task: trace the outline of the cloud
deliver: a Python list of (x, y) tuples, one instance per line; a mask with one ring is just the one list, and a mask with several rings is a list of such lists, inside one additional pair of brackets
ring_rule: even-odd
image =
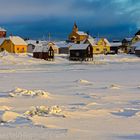
[[(86, 30), (90, 28), (90, 30), (96, 30), (95, 28), (99, 29), (100, 30), (104, 28), (108, 29), (110, 28), (114, 31), (115, 27), (122, 30), (122, 27), (126, 27), (125, 31), (131, 28), (139, 28), (140, 26), (140, 17), (139, 19), (140, 11), (140, 1), (138, 0), (9, 0), (11, 1), (7, 0), (1, 2), (0, 6), (0, 10), (1, 24), (5, 24), (9, 23), (13, 24), (21, 24), (16, 27), (20, 30), (24, 28), (28, 29), (32, 29), (30, 25), (34, 24), (33, 28), (34, 27), (36, 28), (40, 26), (46, 28), (47, 25), (53, 27), (50, 25), (54, 25), (55, 30), (59, 30), (60, 26), (66, 28), (70, 29), (71, 27), (68, 28), (68, 25), (72, 24), (76, 20), (81, 28)], [(59, 27), (56, 25), (60, 25)]]

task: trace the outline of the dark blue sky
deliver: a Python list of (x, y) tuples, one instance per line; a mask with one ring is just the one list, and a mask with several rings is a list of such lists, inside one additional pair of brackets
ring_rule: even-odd
[(38, 38), (47, 38), (49, 31), (51, 34), (52, 38), (59, 39), (66, 39), (69, 32), (71, 31), (74, 21), (76, 21), (78, 25), (80, 30), (89, 31), (91, 35), (96, 36), (105, 36), (110, 39), (114, 39), (121, 38), (132, 35), (140, 28), (140, 0), (3, 0), (0, 5), (0, 16), (1, 18), (0, 22), (0, 26), (5, 27), (8, 31), (9, 34), (19, 35), (23, 37)]

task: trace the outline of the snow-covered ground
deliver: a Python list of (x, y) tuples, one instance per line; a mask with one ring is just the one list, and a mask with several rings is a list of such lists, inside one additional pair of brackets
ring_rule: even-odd
[(56, 56), (55, 61), (49, 62), (32, 58), (30, 54), (15, 55), (4, 52), (0, 54), (0, 78), (1, 76), (0, 85), (0, 140), (8, 140), (12, 139), (17, 140), (86, 140), (140, 140), (140, 64), (140, 58), (132, 55), (110, 55), (106, 56), (102, 55), (94, 56), (94, 62), (71, 62), (67, 60), (65, 55)]

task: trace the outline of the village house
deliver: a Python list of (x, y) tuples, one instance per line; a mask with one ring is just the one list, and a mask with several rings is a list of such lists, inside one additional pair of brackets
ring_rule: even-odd
[(132, 39), (134, 38), (125, 38), (122, 40), (122, 44), (121, 49), (124, 53), (130, 53), (131, 49)]
[(137, 47), (135, 49), (135, 54), (138, 56), (140, 56), (140, 41), (138, 44), (137, 42)]
[(122, 45), (122, 42), (110, 42), (110, 46), (111, 44), (110, 48), (110, 52), (107, 54), (118, 54), (119, 50)]
[(73, 44), (70, 48), (69, 50), (70, 52), (69, 60), (78, 61), (92, 61), (93, 59), (93, 47), (91, 45), (87, 44)]
[(136, 43), (136, 42), (140, 41), (140, 35), (135, 35), (137, 36), (134, 36), (132, 40), (132, 44)]
[(137, 47), (137, 51), (140, 46), (140, 41), (137, 42), (132, 44), (131, 47), (131, 51), (134, 55), (135, 53), (135, 51)]
[(97, 44), (93, 46), (93, 53), (96, 54), (106, 54), (110, 52), (110, 46), (111, 46), (109, 42), (106, 38), (95, 38), (94, 41), (95, 39), (95, 44)]
[(5, 38), (6, 37), (6, 33), (7, 31), (3, 28), (0, 27), (0, 38)]
[(53, 48), (55, 54), (59, 54), (59, 48), (55, 42), (51, 41), (45, 43), (48, 45), (48, 46)]
[(53, 60), (54, 58), (54, 52), (53, 48), (47, 45), (48, 46), (44, 45), (46, 46), (41, 45), (37, 45), (34, 50), (33, 53), (33, 57), (35, 58), (47, 60), (50, 61), (48, 60)]
[(0, 50), (3, 51), (5, 50), (10, 53), (26, 53), (27, 51), (27, 44), (21, 37), (17, 36), (11, 36), (7, 38), (3, 41), (3, 42), (0, 47)]
[(78, 26), (77, 27), (76, 22), (73, 27), (73, 29), (68, 38), (68, 39), (70, 42), (79, 43), (82, 41), (83, 41), (88, 38), (88, 34), (82, 31), (79, 31)]
[(40, 44), (40, 41), (36, 40), (26, 40), (27, 45), (28, 43), (27, 48), (27, 52), (29, 53), (33, 53), (33, 51), (38, 44)]

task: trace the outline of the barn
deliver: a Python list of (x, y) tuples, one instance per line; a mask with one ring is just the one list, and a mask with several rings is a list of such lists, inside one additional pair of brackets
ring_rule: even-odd
[(69, 60), (78, 61), (93, 61), (93, 47), (91, 45), (87, 44), (73, 44), (70, 48), (69, 50), (70, 52)]

